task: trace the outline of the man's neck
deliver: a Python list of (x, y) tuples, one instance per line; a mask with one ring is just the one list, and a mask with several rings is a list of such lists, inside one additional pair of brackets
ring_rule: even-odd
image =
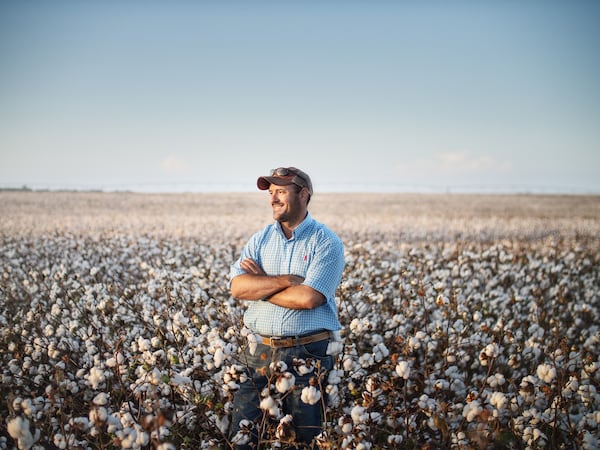
[(303, 215), (299, 216), (300, 218), (293, 221), (291, 221), (279, 222), (282, 230), (287, 239), (288, 239), (292, 238), (293, 232), (304, 220), (307, 217), (308, 213), (306, 210)]

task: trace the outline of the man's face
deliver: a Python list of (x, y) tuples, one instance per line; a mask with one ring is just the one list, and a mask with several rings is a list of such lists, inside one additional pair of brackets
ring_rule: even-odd
[(295, 185), (291, 185), (281, 186), (272, 184), (269, 189), (270, 199), (273, 212), (273, 218), (279, 222), (291, 222), (296, 221), (301, 213), (301, 209), (300, 198)]

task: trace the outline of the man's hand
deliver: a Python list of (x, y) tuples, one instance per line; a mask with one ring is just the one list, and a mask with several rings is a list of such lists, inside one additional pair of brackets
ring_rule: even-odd
[(252, 259), (248, 258), (241, 261), (240, 266), (247, 273), (236, 277), (232, 280), (231, 289), (232, 297), (251, 300), (269, 299), (270, 302), (277, 305), (294, 309), (308, 309), (316, 307), (323, 303), (324, 299), (323, 295), (308, 286), (303, 285), (304, 278), (297, 275), (289, 274), (274, 276), (268, 276), (261, 266)]
[[(260, 265), (253, 260), (254, 259), (247, 258), (240, 263), (241, 268), (245, 270), (247, 273), (255, 275), (265, 276), (267, 275)], [(288, 275), (289, 286), (296, 286), (302, 284), (305, 278), (295, 275)]]
[(266, 274), (260, 265), (259, 265), (253, 260), (249, 258), (242, 260), (240, 264), (241, 268), (247, 272), (248, 273), (256, 275), (266, 275)]

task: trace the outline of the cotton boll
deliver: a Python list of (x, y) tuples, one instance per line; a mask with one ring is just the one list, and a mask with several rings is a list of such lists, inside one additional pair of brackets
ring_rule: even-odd
[(259, 407), (263, 410), (268, 412), (271, 416), (275, 417), (279, 416), (279, 408), (275, 400), (269, 394), (267, 397), (263, 398), (260, 402)]
[(173, 444), (169, 443), (160, 443), (156, 448), (156, 450), (176, 450), (176, 448)]
[(533, 394), (535, 390), (536, 379), (531, 376), (525, 376), (522, 380), (519, 386), (519, 394), (526, 400), (531, 401)]
[[(444, 307), (449, 305), (450, 303), (449, 299), (442, 294), (439, 294), (436, 298), (435, 303), (439, 306)], [(440, 285), (435, 289), (440, 289), (444, 286), (441, 286), (441, 282)]]
[(60, 318), (63, 313), (61, 308), (59, 304), (58, 303), (54, 303), (51, 308), (50, 313), (50, 315), (56, 318)]
[(276, 431), (276, 438), (284, 442), (294, 442), (296, 435), (293, 424), (293, 417), (288, 414), (281, 418), (277, 426)]
[(410, 336), (408, 340), (408, 346), (410, 351), (414, 351), (420, 349), (421, 347), (421, 342), (418, 338), (414, 336)]
[(520, 358), (518, 355), (514, 354), (513, 354), (509, 356), (508, 364), (511, 368), (516, 369), (520, 366)]
[(586, 385), (580, 385), (578, 389), (578, 393), (580, 397), (583, 404), (587, 406), (592, 405), (596, 396), (596, 389), (594, 385), (584, 384)]
[(135, 446), (144, 447), (148, 445), (150, 441), (150, 437), (148, 433), (144, 431), (138, 426), (137, 428), (136, 426), (136, 434), (137, 434), (135, 442)]
[(40, 430), (37, 430), (32, 434), (30, 427), (30, 423), (28, 419), (24, 419), (20, 417), (16, 417), (8, 421), (7, 426), (7, 430), (10, 436), (17, 441), (19, 449), (27, 450), (30, 449), (39, 438), (40, 434)]
[[(16, 417), (9, 420), (7, 424), (7, 430), (11, 437), (16, 439), (22, 435), (24, 429), (29, 429), (29, 421), (20, 417)], [(20, 400), (19, 403), (20, 405)]]
[(49, 324), (44, 327), (44, 336), (50, 337), (54, 335), (54, 327), (51, 325)]
[(355, 334), (360, 334), (363, 328), (361, 320), (357, 318), (354, 318), (350, 323), (349, 327), (351, 331)]
[(104, 371), (96, 367), (92, 367), (88, 376), (88, 382), (93, 389), (98, 389), (105, 381), (105, 376)]
[(583, 434), (582, 445), (583, 449), (586, 450), (595, 450), (599, 448), (600, 448), (600, 438), (597, 437), (592, 433), (586, 430)]
[(170, 432), (169, 427), (163, 425), (153, 432), (152, 431), (152, 436), (162, 441), (162, 440), (166, 440), (170, 434)]
[(409, 378), (410, 374), (410, 366), (408, 362), (406, 361), (399, 361), (396, 366), (395, 369), (396, 373), (402, 378), (406, 380)]
[(31, 417), (35, 411), (32, 400), (30, 399), (26, 399), (21, 402), (21, 408), (23, 412), (26, 416)]
[(302, 402), (312, 405), (316, 404), (321, 398), (321, 393), (316, 387), (311, 385), (312, 386), (307, 386), (302, 390), (301, 397)]
[(115, 358), (111, 357), (106, 360), (105, 365), (110, 368), (113, 368), (117, 366), (117, 362)]
[(463, 417), (465, 417), (468, 422), (472, 422), (484, 411), (480, 404), (478, 400), (473, 400), (465, 405), (463, 409)]
[(536, 373), (539, 378), (546, 383), (551, 383), (555, 379), (556, 375), (556, 371), (555, 367), (549, 364), (540, 364), (537, 368)]
[(219, 430), (223, 433), (226, 433), (229, 428), (230, 420), (228, 415), (224, 415), (221, 417), (217, 416), (214, 421), (215, 421), (215, 424)]
[(568, 381), (565, 385), (562, 391), (562, 396), (568, 399), (572, 398), (577, 392), (579, 387), (579, 383), (576, 377), (572, 376), (571, 376)]
[(335, 341), (333, 340), (328, 343), (328, 346), (326, 352), (327, 355), (332, 355), (334, 356), (339, 354), (343, 351), (344, 347), (344, 342), (342, 341)]
[(507, 403), (507, 399), (504, 393), (500, 392), (494, 392), (491, 396), (489, 401), (491, 405), (497, 409), (498, 411), (502, 411), (505, 407)]
[(132, 428), (127, 428), (116, 433), (119, 438), (120, 438), (121, 448), (125, 449), (129, 449), (133, 447), (137, 439), (137, 435), (136, 431)]
[(354, 363), (354, 361), (349, 357), (345, 357), (343, 361), (343, 368), (345, 372), (349, 372), (353, 369)]
[(493, 359), (498, 357), (500, 353), (500, 350), (497, 344), (491, 343), (486, 346), (482, 352), (480, 352), (479, 359), (482, 366), (487, 366), (489, 360)]
[(469, 448), (470, 443), (467, 437), (466, 433), (462, 432), (454, 433), (452, 435), (452, 444), (460, 448)]
[(365, 422), (368, 416), (369, 415), (365, 412), (365, 408), (361, 406), (355, 405), (357, 406), (354, 406), (350, 413), (352, 419), (354, 423), (358, 425), (359, 424)]
[(545, 446), (547, 438), (545, 434), (535, 427), (526, 427), (523, 433), (523, 439), (527, 444), (531, 446), (536, 445), (534, 446), (542, 448)]
[(107, 393), (103, 392), (98, 394), (94, 397), (94, 398), (92, 402), (94, 405), (100, 406), (104, 406), (108, 404), (109, 397)]
[(415, 337), (420, 341), (424, 341), (428, 340), (428, 336), (426, 332), (422, 331), (418, 331), (415, 333)]
[(21, 370), (20, 361), (16, 359), (11, 359), (8, 364), (8, 368), (11, 374), (16, 375), (20, 374)]
[(307, 375), (313, 372), (315, 368), (314, 364), (303, 359), (294, 358), (293, 363), (294, 369), (298, 375), (303, 376)]
[(185, 314), (183, 311), (178, 311), (173, 317), (173, 324), (174, 328), (176, 331), (178, 330), (187, 328), (189, 324), (189, 319)]
[(211, 371), (215, 368), (213, 355), (207, 354), (205, 354), (202, 359), (205, 366), (207, 370)]
[(107, 421), (108, 417), (108, 413), (105, 407), (92, 407), (89, 412), (89, 421), (97, 426), (101, 426)]
[(288, 368), (287, 364), (283, 361), (279, 361), (275, 362), (272, 362), (269, 367), (270, 367), (271, 371), (280, 373), (285, 372)]
[(220, 348), (217, 348), (214, 354), (214, 359), (213, 359), (215, 367), (219, 368), (223, 364), (225, 357), (225, 355), (222, 348), (218, 347)]
[(376, 362), (378, 363), (389, 356), (389, 351), (387, 348), (384, 343), (378, 343), (373, 349), (373, 356)]
[(88, 418), (84, 417), (77, 417), (75, 418), (71, 418), (69, 421), (69, 425), (74, 428), (81, 431), (86, 431), (90, 429), (91, 424)]
[(154, 385), (158, 385), (161, 384), (162, 380), (162, 374), (160, 370), (158, 368), (154, 367), (148, 374), (148, 382)]
[(53, 438), (53, 442), (55, 446), (62, 450), (67, 448), (67, 441), (64, 435), (60, 433), (56, 433)]
[(252, 438), (251, 433), (254, 427), (252, 422), (248, 420), (244, 419), (239, 422), (239, 430), (236, 434), (232, 439), (232, 443), (239, 446), (246, 445), (250, 442), (251, 438)]
[(338, 425), (341, 429), (342, 433), (347, 434), (351, 433), (353, 429), (353, 420), (352, 418), (345, 415), (341, 416), (338, 420)]
[(331, 407), (335, 407), (334, 408), (339, 406), (341, 401), (341, 397), (339, 393), (339, 389), (337, 385), (334, 385), (328, 384), (325, 389), (325, 390), (327, 394), (328, 403)]
[(15, 412), (17, 412), (17, 413), (21, 411), (21, 406), (23, 402), (23, 398), (21, 397), (15, 397), (12, 402), (12, 407)]
[(247, 339), (249, 352), (251, 355), (255, 355), (257, 347), (258, 347), (258, 343), (262, 342), (262, 339), (260, 335), (252, 334), (248, 334)]
[(428, 395), (424, 394), (419, 397), (418, 405), (421, 410), (426, 411), (433, 411), (436, 407), (436, 403), (435, 399), (431, 398)]
[(332, 385), (336, 385), (341, 383), (344, 372), (345, 371), (341, 370), (332, 369), (329, 373), (327, 382)]
[(61, 338), (65, 336), (67, 334), (67, 330), (63, 324), (61, 324), (57, 327), (55, 331), (55, 335), (57, 338)]
[(491, 388), (496, 388), (505, 384), (505, 377), (501, 373), (497, 373), (493, 375), (489, 377), (488, 376), (487, 382)]
[(275, 385), (278, 392), (283, 394), (290, 390), (294, 386), (295, 382), (295, 377), (292, 373), (288, 372), (284, 372), (277, 377)]
[(344, 437), (344, 438), (341, 443), (340, 448), (346, 449), (349, 448), (354, 448), (353, 444), (354, 440), (354, 436), (352, 435), (351, 435)]
[(403, 442), (403, 436), (401, 435), (389, 435), (387, 439), (387, 443), (395, 448), (397, 446)]
[(139, 336), (137, 342), (138, 351), (141, 352), (150, 351), (151, 349), (151, 344), (150, 340), (142, 338), (143, 337)]
[(373, 354), (369, 353), (365, 353), (359, 357), (358, 363), (359, 363), (361, 367), (366, 369), (370, 367), (375, 363), (374, 356)]

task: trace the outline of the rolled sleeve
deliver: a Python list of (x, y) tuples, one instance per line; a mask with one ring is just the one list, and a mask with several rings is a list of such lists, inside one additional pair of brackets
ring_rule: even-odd
[(321, 293), (329, 300), (334, 299), (337, 288), (339, 286), (343, 272), (345, 263), (344, 258), (344, 250), (342, 242), (338, 239), (331, 236), (320, 244), (317, 249), (314, 257), (315, 263), (310, 266), (308, 270), (303, 284), (307, 285)]

